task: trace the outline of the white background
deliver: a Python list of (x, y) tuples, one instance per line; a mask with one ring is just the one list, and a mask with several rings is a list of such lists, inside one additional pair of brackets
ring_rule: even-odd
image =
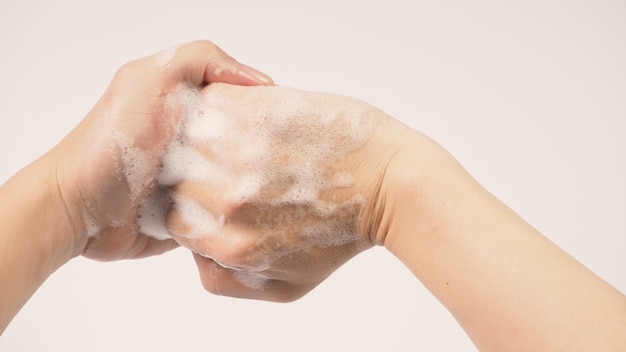
[[(117, 68), (126, 62), (193, 39), (211, 39), (236, 58), (268, 73), (280, 84), (308, 90), (330, 91), (362, 98), (437, 140), (456, 156), (478, 180), (551, 239), (621, 291), (626, 291), (626, 1), (553, 1), (330, 1), (180, 0), (36, 1), (0, 0), (0, 183), (56, 144), (90, 110), (105, 89)], [(378, 247), (356, 257), (299, 302), (280, 304), (216, 297), (202, 291), (191, 256), (183, 249), (145, 260), (103, 263), (77, 258), (53, 275), (30, 300), (0, 338), (0, 351), (331, 351), (467, 351), (476, 350), (452, 317), (392, 255)]]

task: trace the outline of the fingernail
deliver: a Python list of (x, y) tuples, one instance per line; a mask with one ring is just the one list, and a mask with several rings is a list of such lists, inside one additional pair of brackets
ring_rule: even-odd
[(274, 83), (270, 77), (263, 73), (251, 67), (244, 64), (240, 64), (240, 75), (252, 80), (256, 81), (263, 85), (273, 85)]

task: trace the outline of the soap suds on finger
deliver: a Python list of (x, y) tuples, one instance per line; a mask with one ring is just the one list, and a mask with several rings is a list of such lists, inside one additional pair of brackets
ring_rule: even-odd
[(234, 279), (244, 286), (251, 289), (256, 290), (264, 290), (269, 280), (266, 276), (260, 273), (254, 272), (250, 272), (233, 270), (232, 273)]
[(141, 206), (137, 221), (137, 223), (142, 233), (159, 240), (163, 240), (171, 238), (166, 225), (167, 213), (172, 205), (173, 202), (170, 196), (169, 191), (165, 188), (157, 188), (157, 190), (144, 200)]

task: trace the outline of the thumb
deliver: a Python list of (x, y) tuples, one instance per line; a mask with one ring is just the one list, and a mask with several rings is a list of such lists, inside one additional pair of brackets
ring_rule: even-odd
[(197, 41), (166, 50), (154, 55), (154, 59), (161, 69), (167, 73), (168, 80), (172, 83), (187, 82), (194, 86), (201, 86), (213, 82), (220, 82), (241, 85), (273, 85), (272, 79), (260, 71), (240, 63), (210, 41)]

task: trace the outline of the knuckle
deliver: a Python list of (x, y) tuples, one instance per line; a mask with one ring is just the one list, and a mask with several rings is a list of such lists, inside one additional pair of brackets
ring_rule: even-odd
[(119, 67), (114, 76), (111, 85), (112, 88), (121, 89), (127, 89), (134, 84), (137, 84), (137, 77), (141, 77), (144, 79), (146, 79), (144, 66), (141, 58), (137, 60), (131, 61)]
[(167, 214), (165, 222), (167, 231), (172, 234), (176, 237), (184, 237), (191, 232), (191, 228), (183, 218), (180, 212), (174, 209), (170, 209), (170, 210)]
[(239, 243), (234, 245), (224, 246), (214, 253), (213, 259), (217, 262), (223, 267), (226, 268), (238, 270), (250, 268), (251, 264), (249, 258), (250, 248), (249, 244)]
[(207, 50), (214, 50), (218, 47), (215, 44), (210, 41), (206, 40), (196, 40), (189, 43), (188, 46), (192, 47), (196, 47)]
[(115, 75), (115, 79), (118, 80), (122, 79), (123, 80), (128, 78), (134, 76), (140, 63), (140, 59), (136, 60), (134, 60), (126, 63), (121, 66), (117, 71)]

